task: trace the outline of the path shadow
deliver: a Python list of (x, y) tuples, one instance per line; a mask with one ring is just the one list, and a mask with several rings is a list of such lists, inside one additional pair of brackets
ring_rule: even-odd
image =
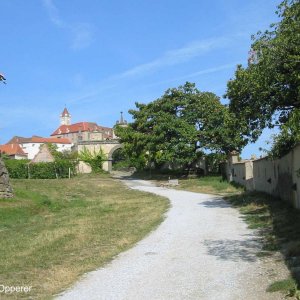
[(206, 240), (203, 242), (207, 249), (208, 254), (216, 257), (221, 260), (228, 260), (236, 262), (241, 261), (253, 262), (257, 260), (256, 253), (261, 250), (261, 246), (257, 239), (253, 238), (245, 241), (227, 239), (221, 240)]
[(231, 207), (231, 205), (223, 200), (224, 199), (219, 197), (217, 198), (212, 198), (209, 200), (197, 203), (200, 205), (204, 206), (208, 208), (227, 208)]

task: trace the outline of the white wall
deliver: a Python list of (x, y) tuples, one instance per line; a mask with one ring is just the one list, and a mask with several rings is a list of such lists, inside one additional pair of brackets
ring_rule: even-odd
[[(20, 144), (24, 152), (28, 154), (28, 159), (32, 160), (39, 151), (40, 147), (40, 146), (44, 144), (45, 143), (35, 143), (29, 142), (31, 143), (26, 143)], [(72, 144), (63, 144), (59, 143), (61, 144), (54, 144), (58, 146), (57, 150), (61, 152), (64, 151), (70, 151), (72, 146)]]

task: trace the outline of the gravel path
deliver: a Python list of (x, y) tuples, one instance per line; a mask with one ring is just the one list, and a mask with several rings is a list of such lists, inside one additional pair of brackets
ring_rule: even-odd
[(249, 230), (237, 211), (231, 207), (219, 197), (210, 195), (168, 189), (154, 186), (149, 182), (138, 180), (125, 181), (132, 188), (157, 194), (169, 198), (172, 206), (168, 212), (165, 221), (153, 232), (131, 249), (121, 254), (109, 264), (102, 268), (88, 274), (71, 288), (56, 299), (113, 299), (143, 300), (184, 299), (254, 299), (280, 299), (281, 296), (264, 292), (269, 283), (267, 278), (270, 271), (254, 254), (259, 250), (260, 245), (253, 231)]

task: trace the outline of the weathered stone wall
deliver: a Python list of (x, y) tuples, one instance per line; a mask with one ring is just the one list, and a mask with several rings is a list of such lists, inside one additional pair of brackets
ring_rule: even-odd
[(118, 140), (110, 140), (106, 141), (85, 141), (78, 143), (77, 149), (79, 154), (85, 148), (92, 152), (95, 152), (93, 151), (98, 152), (101, 148), (107, 158), (108, 159), (103, 162), (103, 170), (108, 171), (108, 172), (112, 171), (112, 156), (113, 152), (122, 147)]
[(250, 161), (236, 162), (230, 156), (227, 165), (227, 179), (245, 186), (247, 190), (252, 190), (264, 192), (279, 198), (290, 203), (295, 207), (300, 209), (300, 143), (286, 155), (282, 158), (273, 160), (273, 159), (266, 157)]
[(79, 161), (77, 168), (77, 172), (81, 174), (88, 174), (92, 172), (92, 169), (90, 165), (82, 161)]
[(0, 157), (0, 198), (11, 198), (13, 195), (12, 189), (9, 182), (9, 177), (8, 172), (6, 168), (4, 163)]

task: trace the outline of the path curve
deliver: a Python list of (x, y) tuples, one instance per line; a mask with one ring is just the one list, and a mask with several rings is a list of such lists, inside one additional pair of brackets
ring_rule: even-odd
[(263, 273), (263, 267), (261, 261), (257, 259), (255, 254), (259, 249), (260, 245), (253, 231), (249, 230), (241, 218), (237, 210), (232, 208), (221, 198), (217, 196), (181, 191), (157, 187), (148, 182), (140, 180), (129, 180), (125, 183), (132, 188), (161, 195), (169, 198), (171, 202), (171, 207), (164, 222), (153, 232), (128, 251), (122, 253), (108, 265), (88, 274), (71, 288), (56, 299), (90, 299), (129, 300), (210, 299), (281, 299), (277, 296), (265, 292), (268, 283)]

